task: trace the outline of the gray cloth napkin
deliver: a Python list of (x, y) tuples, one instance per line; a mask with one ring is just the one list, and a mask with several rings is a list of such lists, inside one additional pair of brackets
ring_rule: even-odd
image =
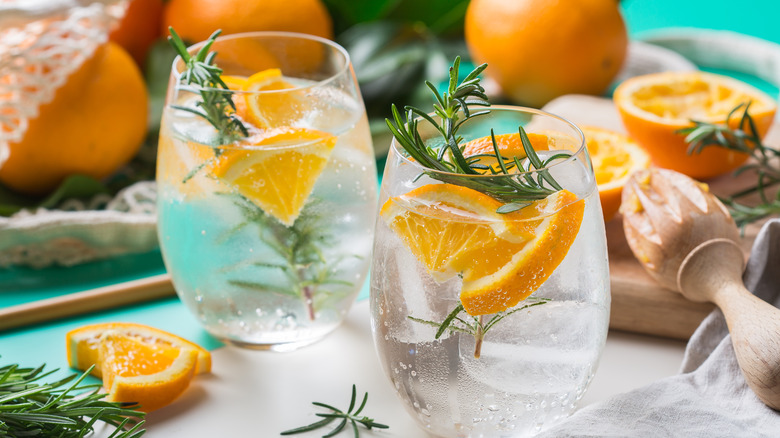
[[(636, 390), (616, 396), (606, 401), (583, 408), (561, 423), (543, 432), (543, 437), (780, 437), (780, 413), (765, 406), (747, 385), (739, 368), (723, 314), (717, 308), (705, 319), (692, 336), (686, 349), (680, 375), (663, 379)], [(758, 235), (752, 250), (743, 279), (747, 288), (762, 299), (780, 308), (780, 218), (766, 223)]]

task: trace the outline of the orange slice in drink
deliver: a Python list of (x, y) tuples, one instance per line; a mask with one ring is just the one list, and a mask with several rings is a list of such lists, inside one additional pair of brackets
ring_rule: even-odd
[[(771, 125), (777, 106), (774, 99), (757, 89), (733, 78), (704, 72), (690, 72), (666, 72), (638, 76), (627, 80), (618, 86), (614, 93), (614, 100), (627, 131), (650, 155), (654, 164), (660, 167), (672, 169), (698, 179), (710, 178), (735, 169), (749, 157), (745, 154), (717, 147), (708, 147), (698, 154), (688, 155), (685, 137), (675, 131), (694, 125), (691, 120), (713, 123), (725, 123), (728, 115), (737, 105), (751, 103), (749, 112), (756, 125), (756, 135), (762, 139)], [(731, 121), (731, 128), (737, 127), (742, 111), (738, 111)]]
[(285, 127), (267, 130), (258, 138), (251, 141), (252, 149), (228, 149), (218, 157), (210, 167), (212, 175), (230, 185), (264, 211), (290, 227), (296, 220), (326, 165), (336, 142), (336, 137), (328, 133), (311, 129)]
[(146, 412), (158, 409), (171, 403), (184, 392), (195, 374), (198, 363), (198, 350), (187, 347), (176, 347), (162, 343), (147, 343), (117, 331), (109, 330), (102, 335), (99, 342), (99, 361), (103, 374), (103, 384), (108, 393), (107, 401), (130, 403), (138, 405), (137, 409)]
[(442, 282), (459, 275), (463, 280), (460, 298), (465, 310), (472, 315), (492, 314), (511, 308), (539, 288), (549, 277), (563, 260), (576, 237), (583, 217), (584, 202), (565, 189), (520, 210), (507, 214), (494, 213), (502, 204), (489, 196), (469, 188), (448, 184), (432, 184), (420, 187), (404, 195), (389, 199), (382, 207), (380, 215), (436, 280)]
[[(248, 81), (246, 77), (236, 76), (224, 75), (220, 77), (231, 91), (242, 91), (246, 88)], [(232, 99), (236, 107), (236, 114), (241, 118), (246, 120), (248, 115), (247, 99), (245, 93), (232, 93)]]
[[(555, 132), (540, 133), (527, 133), (530, 142), (535, 151), (564, 150), (571, 152), (575, 151), (577, 146), (576, 140), (563, 134)], [(464, 157), (479, 155), (489, 155), (479, 158), (479, 164), (491, 166), (496, 173), (501, 170), (494, 156), (495, 152), (491, 136), (486, 136), (468, 142), (463, 145), (463, 153)], [(495, 135), (496, 143), (502, 156), (505, 160), (505, 165), (509, 166), (514, 158), (522, 159), (526, 156), (519, 133)], [(486, 174), (491, 171), (485, 170)]]
[(269, 69), (254, 74), (247, 79), (243, 89), (257, 94), (247, 94), (245, 97), (248, 109), (246, 118), (257, 128), (274, 128), (294, 125), (297, 120), (301, 118), (306, 108), (303, 91), (294, 91), (297, 87), (284, 79), (280, 69)]
[(142, 343), (160, 345), (175, 348), (187, 348), (197, 351), (196, 371), (198, 374), (211, 372), (211, 356), (209, 351), (185, 339), (171, 333), (146, 325), (121, 322), (123, 323), (104, 323), (89, 325), (72, 330), (66, 334), (66, 347), (69, 366), (85, 372), (90, 366), (96, 365), (91, 374), (97, 377), (102, 377), (102, 368), (99, 359), (99, 351), (100, 339), (104, 333), (111, 331), (119, 333)]
[[(485, 136), (465, 143), (462, 150), (464, 157), (469, 157), (477, 155), (488, 155), (479, 158), (478, 163), (485, 166), (490, 166), (496, 172), (500, 172), (500, 167), (495, 157), (495, 152), (491, 136)], [(506, 159), (504, 164), (508, 166), (512, 163), (511, 159), (515, 158), (522, 159), (526, 156), (519, 133), (495, 135), (496, 143), (502, 156)], [(529, 132), (528, 136), (531, 143), (535, 150), (547, 150), (547, 136)], [(489, 173), (487, 169), (484, 172)]]
[(633, 172), (648, 168), (651, 163), (650, 156), (635, 142), (630, 138), (620, 133), (597, 127), (581, 126), (592, 162), (605, 221), (609, 221), (617, 212), (620, 206), (623, 187)]

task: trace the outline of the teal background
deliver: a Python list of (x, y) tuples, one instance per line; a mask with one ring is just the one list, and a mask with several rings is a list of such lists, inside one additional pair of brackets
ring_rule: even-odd
[[(23, 366), (37, 366), (44, 362), (50, 367), (61, 369), (60, 374), (67, 372), (67, 363), (64, 339), (67, 331), (91, 323), (115, 321), (139, 322), (172, 332), (212, 349), (221, 344), (204, 332), (175, 297), (125, 308), (61, 320), (0, 333), (0, 364), (17, 363)], [(731, 30), (780, 43), (780, 28), (778, 24), (780, 4), (777, 0), (744, 0), (740, 2), (721, 0), (700, 1), (670, 0), (624, 0), (621, 5), (631, 37), (641, 37), (643, 32), (669, 27), (693, 27), (709, 29)], [(147, 254), (127, 256), (70, 268), (56, 268), (40, 270), (13, 268), (0, 270), (0, 306), (4, 307), (20, 303), (163, 273), (164, 269), (160, 253), (155, 251)], [(738, 77), (753, 83), (776, 97), (778, 87), (745, 76)], [(367, 296), (367, 287), (363, 287), (361, 298)]]

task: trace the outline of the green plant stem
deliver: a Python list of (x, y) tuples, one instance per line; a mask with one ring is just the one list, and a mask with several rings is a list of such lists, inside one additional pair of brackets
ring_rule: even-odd
[(475, 341), (474, 358), (479, 359), (481, 355), (481, 350), (484, 338), (485, 332), (483, 322), (484, 315), (479, 315), (477, 323), (477, 328), (476, 332), (474, 336), (475, 337)]

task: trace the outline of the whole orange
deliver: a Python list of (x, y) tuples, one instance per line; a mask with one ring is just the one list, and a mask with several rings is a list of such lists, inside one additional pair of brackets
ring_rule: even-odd
[(467, 10), (465, 20), (465, 38), (472, 58), (479, 63), (487, 62), (489, 66), (485, 73), (499, 84), (504, 94), (516, 103), (536, 107), (540, 107), (555, 97), (569, 93), (598, 94), (604, 91), (619, 71), (625, 58), (628, 42), (626, 28), (616, 0), (471, 0)]
[(52, 101), (41, 106), (37, 117), (31, 119), (21, 142), (9, 144), (9, 157), (0, 167), (0, 182), (18, 192), (37, 195), (45, 194), (56, 188), (63, 179), (72, 174), (82, 174), (101, 179), (113, 173), (134, 156), (146, 135), (148, 102), (145, 84), (138, 67), (128, 53), (117, 44), (109, 42), (97, 50), (95, 54), (76, 70), (56, 92)]
[(171, 25), (183, 39), (190, 42), (197, 42), (205, 40), (217, 29), (222, 29), (222, 35), (255, 31), (283, 31), (304, 33), (332, 39), (332, 20), (326, 8), (320, 0), (171, 0), (165, 5), (163, 22), (166, 33)]
[(110, 40), (122, 46), (133, 58), (139, 65), (143, 66), (149, 49), (156, 39), (161, 36), (160, 29), (162, 18), (163, 4), (162, 0), (131, 0), (124, 16), (109, 35)]

